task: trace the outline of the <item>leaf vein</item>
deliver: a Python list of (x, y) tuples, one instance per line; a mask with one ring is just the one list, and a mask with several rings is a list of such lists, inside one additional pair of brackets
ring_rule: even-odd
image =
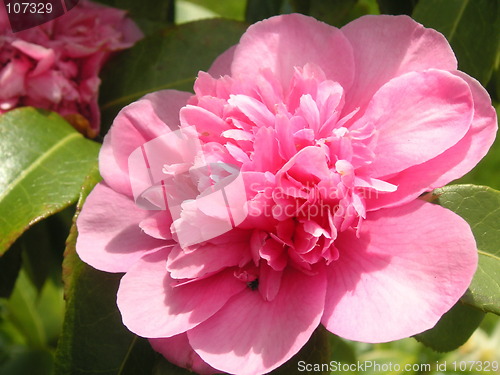
[(466, 0), (461, 4), (463, 4), (459, 11), (457, 16), (451, 28), (450, 32), (448, 36), (448, 41), (450, 41), (453, 39), (454, 35), (455, 34), (461, 19), (462, 19), (464, 12), (468, 5), (469, 1), (470, 0)]
[(74, 138), (83, 137), (78, 133), (72, 133), (67, 136), (59, 141), (55, 144), (46, 152), (39, 157), (25, 169), (20, 173), (18, 177), (13, 180), (8, 184), (6, 188), (0, 195), (0, 202), (2, 202), (6, 196), (32, 172), (39, 166), (42, 166), (42, 163), (51, 156), (58, 150)]
[(479, 250), (478, 249), (478, 253), (485, 256), (490, 257), (498, 261), (500, 261), (500, 257), (495, 255), (491, 253), (486, 252)]

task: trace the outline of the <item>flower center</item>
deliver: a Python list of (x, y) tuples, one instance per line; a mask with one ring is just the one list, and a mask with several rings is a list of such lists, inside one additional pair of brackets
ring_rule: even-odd
[[(319, 67), (308, 64), (301, 68), (297, 68), (288, 88), (283, 88), (270, 71), (262, 71), (260, 76), (251, 80), (234, 77), (213, 78), (205, 73), (201, 73), (195, 85), (196, 95), (181, 112), (182, 127), (195, 127), (198, 133), (205, 163), (223, 163), (237, 167), (242, 178), (246, 197), (246, 217), (237, 227), (250, 232), (250, 247), (253, 263), (235, 276), (246, 282), (250, 289), (266, 289), (272, 274), (282, 272), (288, 265), (313, 274), (315, 268), (335, 261), (340, 255), (334, 243), (339, 233), (351, 228), (358, 230), (366, 214), (366, 202), (380, 190), (394, 191), (396, 187), (357, 172), (362, 167), (371, 163), (374, 157), (373, 150), (377, 135), (373, 126), (352, 121), (357, 111), (343, 114), (344, 100), (343, 88), (337, 83), (327, 79)], [(272, 298), (273, 294), (268, 291), (264, 298)]]

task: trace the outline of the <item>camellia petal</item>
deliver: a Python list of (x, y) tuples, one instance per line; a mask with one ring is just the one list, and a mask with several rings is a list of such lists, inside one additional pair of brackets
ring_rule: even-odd
[(234, 57), (234, 53), (237, 46), (233, 46), (217, 57), (217, 58), (211, 66), (208, 71), (210, 75), (217, 78), (222, 76), (231, 74), (231, 65)]
[[(205, 243), (198, 245), (193, 249), (184, 249), (180, 246), (175, 246), (169, 254), (167, 262), (167, 269), (173, 278), (178, 279), (188, 279), (202, 277), (208, 274), (216, 272), (229, 267), (237, 266), (241, 263), (246, 263), (250, 260), (249, 243), (248, 234), (244, 231), (234, 230)], [(219, 251), (224, 248), (224, 252)]]
[(46, 71), (51, 68), (55, 61), (55, 55), (54, 50), (42, 47), (42, 46), (24, 41), (25, 40), (15, 40), (11, 45), (28, 56), (37, 61), (37, 65), (35, 69), (31, 72), (30, 76), (35, 76)]
[(17, 98), (24, 94), (26, 89), (25, 76), (26, 72), (30, 69), (30, 63), (27, 61), (18, 60), (6, 63), (2, 70), (0, 72), (0, 83), (2, 87), (2, 91), (0, 94), (0, 111), (8, 110), (13, 108), (19, 99)]
[(121, 193), (132, 196), (128, 171), (128, 158), (133, 151), (148, 141), (177, 128), (179, 124), (178, 112), (184, 106), (189, 98), (190, 94), (173, 90), (164, 90), (147, 95), (139, 100), (123, 108), (114, 120), (113, 125), (105, 138), (99, 155), (100, 167), (100, 172), (103, 178), (112, 188)]
[(325, 310), (322, 322), (328, 330), (344, 338), (366, 342), (385, 342), (411, 336), (433, 327), (440, 317), (454, 305), (466, 290), (477, 266), (477, 252), (472, 250), (475, 246), (475, 240), (468, 224), (456, 214), (439, 206), (417, 200), (401, 207), (386, 209), (371, 213), (363, 223), (358, 239), (354, 231), (344, 232), (335, 243), (340, 253), (339, 260), (329, 269), (328, 288)]
[(95, 187), (87, 198), (86, 203), (78, 217), (77, 222), (79, 234), (76, 244), (77, 253), (82, 260), (100, 270), (111, 272), (127, 272), (129, 267), (147, 253), (155, 251), (166, 245), (163, 241), (155, 239), (143, 233), (138, 224), (153, 212), (139, 209), (132, 199), (116, 192), (104, 183), (100, 183)]
[(185, 332), (206, 320), (215, 313), (234, 295), (246, 288), (246, 284), (235, 278), (230, 271), (225, 271), (195, 282), (176, 286), (176, 280), (172, 279), (166, 271), (166, 263), (167, 251), (158, 251), (158, 252), (144, 256), (125, 274), (121, 281), (117, 297), (117, 303), (122, 315), (124, 324), (132, 331), (143, 337), (155, 338), (170, 337)]
[(494, 141), (498, 127), (496, 111), (491, 104), (491, 100), (486, 90), (476, 80), (461, 72), (452, 72), (465, 80), (469, 85), (473, 96), (474, 106), (474, 114), (469, 131), (458, 143), (441, 154), (425, 163), (413, 166), (386, 180), (398, 186), (398, 190), (391, 194), (380, 195), (375, 199), (367, 201), (367, 207), (371, 210), (402, 204), (417, 198), (422, 193), (444, 185), (468, 172), (484, 157)]
[(149, 216), (142, 220), (139, 224), (140, 228), (148, 235), (154, 238), (166, 240), (172, 240), (172, 234), (170, 229), (172, 222), (172, 218), (170, 212), (167, 210), (162, 210)]
[(234, 297), (217, 313), (211, 318), (188, 332), (189, 341), (197, 353), (206, 361), (216, 368), (233, 374), (246, 375), (267, 373), (282, 364), (297, 352), (307, 341), (319, 324), (323, 309), (326, 281), (323, 273), (313, 276), (308, 276), (296, 271), (290, 270), (284, 274), (279, 293), (271, 302), (264, 301), (257, 291), (248, 290)]
[(466, 134), (470, 126), (474, 110), (470, 89), (466, 82), (447, 72), (432, 70), (424, 72), (414, 72), (405, 74), (390, 81), (379, 90), (371, 100), (365, 113), (354, 125), (369, 123), (379, 130), (377, 144), (374, 150), (376, 158), (372, 163), (363, 168), (373, 177), (381, 177), (399, 172), (411, 166), (420, 164), (433, 158), (454, 145)]
[[(491, 100), (488, 93), (477, 80), (460, 71), (456, 71), (452, 73), (465, 80), (470, 87), (474, 103), (474, 116), (472, 120), (470, 129), (460, 142), (449, 151), (445, 151), (439, 160), (433, 163), (442, 163), (448, 159), (449, 167), (442, 173), (439, 179), (429, 186), (431, 189), (443, 186), (453, 180), (461, 177), (468, 172), (485, 156), (492, 145), (495, 139), (498, 128), (497, 114), (494, 108), (491, 104)], [(434, 164), (427, 169), (435, 169)]]
[[(100, 126), (100, 114), (98, 107), (99, 72), (112, 53), (130, 47), (144, 35), (131, 19), (127, 18), (127, 12), (85, 0), (74, 2), (75, 7), (73, 11), (29, 29), (13, 32), (9, 24), (7, 9), (0, 7), (0, 76), (2, 83), (2, 93), (0, 97), (0, 114), (17, 106), (34, 106), (57, 112), (68, 120), (80, 131), (91, 138), (97, 136)], [(3, 83), (23, 82), (23, 90), (5, 90)], [(38, 11), (32, 3), (31, 13)]]
[(154, 350), (162, 354), (167, 360), (176, 365), (187, 369), (201, 375), (207, 375), (219, 372), (202, 360), (196, 352), (190, 346), (186, 332), (172, 337), (166, 338), (149, 339), (149, 341)]
[(383, 16), (365, 16), (351, 22), (340, 29), (349, 41), (353, 49), (356, 71), (354, 83), (347, 96), (346, 111), (349, 112), (359, 107), (364, 109), (371, 98), (380, 87), (393, 78), (408, 72), (425, 70), (430, 68), (446, 70), (456, 70), (457, 62), (454, 54), (445, 37), (437, 31), (426, 28), (406, 16)]
[(231, 72), (233, 76), (244, 75), (249, 76), (259, 74), (260, 70), (268, 68), (276, 75), (286, 89), (294, 73), (294, 67), (301, 67), (308, 63), (313, 63), (319, 66), (325, 73), (327, 78), (340, 83), (345, 88), (350, 87), (353, 78), (354, 64), (351, 46), (340, 30), (327, 25), (312, 18), (294, 14), (285, 17), (274, 17), (257, 23), (251, 26), (242, 37), (235, 50)]

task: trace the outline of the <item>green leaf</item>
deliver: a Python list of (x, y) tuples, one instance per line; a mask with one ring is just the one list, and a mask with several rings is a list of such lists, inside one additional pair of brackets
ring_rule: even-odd
[(353, 8), (349, 12), (343, 20), (342, 23), (345, 24), (365, 15), (370, 14), (374, 15), (381, 14), (376, 0), (358, 0)]
[(479, 255), (478, 267), (468, 291), (462, 298), (462, 302), (476, 307), (485, 312), (490, 312), (500, 315), (500, 192), (487, 187), (471, 185), (450, 185), (433, 191), (433, 197), (432, 201), (455, 212), (467, 221), (470, 225), (476, 241)]
[[(74, 213), (74, 207), (70, 206), (64, 210), (53, 215), (44, 220), (33, 225), (18, 238), (8, 251), (0, 259), (0, 297), (8, 298), (14, 286), (17, 276), (22, 264), (23, 269), (36, 289), (40, 292), (46, 283), (47, 278), (52, 277), (53, 280), (60, 280), (61, 274), (61, 265), (63, 257), (63, 251), (65, 247), (65, 241), (71, 225), (71, 220)], [(69, 214), (69, 222), (67, 217)]]
[[(1, 307), (4, 311), (4, 316), (0, 316), (0, 320), (8, 323), (10, 331), (15, 330), (18, 335), (22, 337), (22, 343), (32, 348), (43, 348), (54, 347), (60, 333), (61, 329), (64, 307), (62, 285), (53, 281), (52, 279), (48, 279), (40, 291), (31, 283), (24, 270), (21, 270), (12, 294), (8, 300), (2, 300), (2, 305)], [(6, 327), (1, 326), (0, 331)]]
[(349, 375), (358, 374), (358, 371), (353, 371), (357, 366), (351, 366), (352, 364), (356, 365), (357, 361), (356, 353), (352, 345), (351, 345), (343, 339), (333, 334), (330, 334), (331, 355), (329, 361), (333, 361), (333, 365), (331, 369), (334, 370), (335, 366), (339, 369), (342, 369), (342, 375)]
[(9, 357), (8, 352), (12, 349), (17, 348), (21, 346), (26, 347), (28, 344), (26, 339), (23, 334), (10, 319), (9, 315), (8, 304), (8, 300), (6, 299), (0, 298), (0, 364), (4, 362)]
[(459, 69), (476, 78), (484, 85), (490, 80), (500, 49), (500, 5), (498, 0), (420, 0), (413, 13), (413, 18), (427, 27), (433, 28), (444, 34), (450, 43), (457, 57), (459, 64)]
[(16, 285), (11, 296), (7, 302), (6, 306), (7, 312), (7, 319), (12, 322), (17, 329), (24, 337), (29, 347), (36, 348), (44, 348), (47, 344), (47, 336), (43, 322), (37, 310), (37, 292), (35, 288), (30, 282), (25, 273), (21, 271), (17, 280)]
[[(72, 205), (64, 210), (53, 215), (29, 228), (15, 243), (12, 247), (18, 247), (22, 249), (22, 258), (23, 268), (36, 288), (40, 291), (45, 284), (48, 277), (52, 277), (55, 280), (60, 280), (61, 270), (61, 265), (63, 258), (63, 253), (65, 246), (65, 242), (71, 226), (71, 221), (74, 214), (74, 206)], [(6, 255), (12, 251), (11, 249)]]
[(377, 0), (381, 14), (386, 14), (397, 15), (402, 14), (411, 15), (414, 8), (419, 0)]
[(53, 358), (51, 353), (46, 349), (34, 349), (22, 347), (17, 347), (9, 349), (11, 350), (6, 354), (7, 358), (0, 365), (0, 373), (3, 375), (26, 375), (30, 374), (43, 375), (51, 375), (53, 370)]
[(246, 2), (241, 0), (226, 0), (222, 1), (218, 0), (189, 0), (189, 2), (202, 6), (218, 14), (218, 15), (227, 19), (233, 19), (241, 21), (244, 21), (244, 17)]
[(9, 298), (11, 294), (15, 284), (19, 272), (21, 268), (22, 260), (21, 256), (22, 250), (20, 246), (13, 245), (13, 248), (3, 256), (0, 257), (0, 298)]
[(247, 7), (245, 13), (245, 20), (249, 23), (254, 23), (281, 13), (281, 9), (284, 2), (284, 0), (247, 0)]
[(416, 374), (412, 371), (406, 371), (406, 366), (410, 366), (418, 362), (418, 358), (416, 352), (408, 352), (397, 348), (398, 349), (387, 350), (375, 349), (360, 355), (359, 361), (365, 364), (365, 367), (358, 373), (365, 375), (401, 375)]
[(20, 247), (22, 250), (23, 268), (29, 278), (35, 287), (40, 291), (49, 274), (52, 267), (56, 265), (55, 263), (60, 260), (55, 258), (52, 253), (53, 248), (51, 242), (47, 223), (50, 218), (35, 224), (26, 231), (23, 234), (15, 243), (12, 247)]
[(85, 177), (76, 206), (76, 211), (73, 217), (69, 234), (66, 241), (66, 246), (64, 254), (62, 278), (64, 285), (64, 295), (68, 304), (71, 298), (74, 293), (75, 284), (78, 279), (78, 273), (83, 264), (85, 263), (81, 262), (76, 252), (75, 246), (78, 235), (77, 228), (75, 223), (86, 199), (93, 189), (102, 179), (97, 165), (94, 166), (86, 177)]
[(333, 0), (310, 0), (310, 5), (308, 14), (317, 19), (327, 23), (335, 26), (340, 27), (347, 23), (347, 18), (351, 11), (352, 11), (358, 0), (345, 0), (341, 1)]
[(157, 360), (153, 369), (152, 375), (194, 375), (194, 373), (187, 369), (179, 367), (169, 362), (163, 357), (159, 356)]
[(456, 349), (465, 343), (474, 332), (484, 318), (485, 313), (477, 309), (458, 302), (453, 308), (443, 315), (437, 324), (433, 328), (415, 336), (418, 341), (431, 348), (439, 352), (448, 352)]
[(193, 84), (199, 70), (207, 70), (218, 55), (239, 41), (240, 37), (247, 27), (240, 22), (218, 19), (213, 19), (189, 23), (166, 29), (163, 34), (147, 37), (132, 48), (126, 51), (108, 64), (106, 70), (103, 74), (103, 82), (101, 88), (101, 106), (103, 113), (103, 126), (110, 126), (118, 111), (126, 105), (148, 93), (164, 89), (174, 89), (188, 91), (192, 91)]
[(153, 0), (143, 0), (139, 1), (135, 0), (98, 0), (98, 2), (108, 6), (125, 10), (129, 13), (130, 18), (134, 20), (143, 32), (147, 35), (154, 33), (168, 24), (172, 24), (175, 16), (175, 0), (165, 0), (161, 1)]
[(65, 306), (64, 304), (62, 284), (49, 278), (45, 283), (38, 296), (37, 294), (36, 308), (45, 332), (47, 345), (55, 348), (60, 334), (61, 333)]
[(498, 137), (486, 155), (474, 168), (474, 169), (458, 180), (454, 182), (460, 184), (468, 184), (485, 185), (497, 190), (500, 189), (500, 180), (498, 177), (498, 167), (500, 164), (500, 140)]
[[(56, 353), (55, 374), (82, 375), (98, 374), (103, 375), (147, 374), (151, 373), (156, 355), (150, 347), (147, 340), (137, 337), (126, 329), (122, 323), (120, 314), (116, 305), (116, 294), (121, 274), (112, 274), (98, 271), (83, 263), (78, 257), (75, 250), (77, 230), (73, 224), (67, 243), (64, 265), (64, 278), (66, 286), (65, 292), (67, 301), (66, 310), (62, 334), (59, 341)], [(87, 179), (77, 207), (77, 215), (86, 197), (100, 178), (97, 169)]]
[(0, 154), (3, 160), (0, 169), (0, 256), (31, 225), (63, 209), (76, 201), (83, 179), (92, 166), (96, 164), (99, 144), (86, 139), (57, 114), (29, 108), (20, 108), (0, 116)]
[(328, 364), (330, 360), (331, 354), (330, 338), (331, 334), (321, 324), (313, 334), (307, 343), (299, 352), (283, 365), (269, 374), (272, 375), (284, 375), (300, 373), (301, 374), (322, 374), (326, 375), (331, 372), (327, 369), (320, 369), (320, 371), (313, 369), (310, 372), (307, 368), (301, 369), (307, 364)]
[(497, 65), (493, 74), (491, 85), (490, 93), (495, 104), (497, 112), (497, 114), (500, 113), (500, 57), (497, 61)]
[(176, 24), (196, 21), (204, 19), (215, 18), (219, 17), (219, 15), (208, 9), (200, 5), (194, 4), (188, 1), (177, 0), (176, 5), (176, 9), (175, 20)]
[[(62, 289), (62, 285), (56, 283), (50, 279), (45, 283), (40, 293), (30, 281), (23, 269), (19, 275), (13, 292), (8, 300), (0, 299), (0, 351), (8, 352), (11, 350), (18, 351), (19, 344), (34, 349), (47, 349), (54, 348), (61, 330), (64, 307)], [(15, 357), (16, 353), (10, 353)]]

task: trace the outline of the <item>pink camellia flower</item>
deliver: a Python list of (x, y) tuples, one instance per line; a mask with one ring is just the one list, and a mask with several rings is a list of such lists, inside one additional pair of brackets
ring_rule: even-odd
[(82, 0), (71, 11), (52, 21), (24, 31), (12, 33), (4, 7), (0, 7), (0, 114), (19, 106), (33, 106), (55, 111), (66, 117), (75, 125), (79, 125), (88, 135), (95, 136), (99, 130), (100, 122), (100, 114), (97, 102), (100, 81), (98, 75), (103, 65), (112, 52), (130, 47), (143, 36), (132, 20), (126, 18), (125, 11)]
[(457, 302), (469, 285), (478, 263), (475, 241), (467, 223), (451, 211), (417, 198), (422, 194), (464, 175), (484, 156), (494, 140), (497, 127), (496, 116), (487, 93), (476, 80), (457, 70), (457, 61), (444, 36), (403, 16), (364, 16), (339, 30), (301, 14), (277, 16), (251, 26), (236, 45), (218, 58), (207, 73), (200, 72), (192, 94), (168, 90), (150, 94), (121, 110), (105, 139), (100, 155), (100, 169), (103, 179), (90, 194), (77, 221), (79, 235), (76, 246), (81, 259), (99, 270), (124, 273), (116, 299), (125, 325), (136, 334), (150, 339), (152, 346), (172, 362), (203, 374), (221, 372), (243, 375), (268, 373), (292, 357), (307, 341), (319, 325), (344, 338), (366, 342), (386, 342), (414, 335), (430, 328)]

